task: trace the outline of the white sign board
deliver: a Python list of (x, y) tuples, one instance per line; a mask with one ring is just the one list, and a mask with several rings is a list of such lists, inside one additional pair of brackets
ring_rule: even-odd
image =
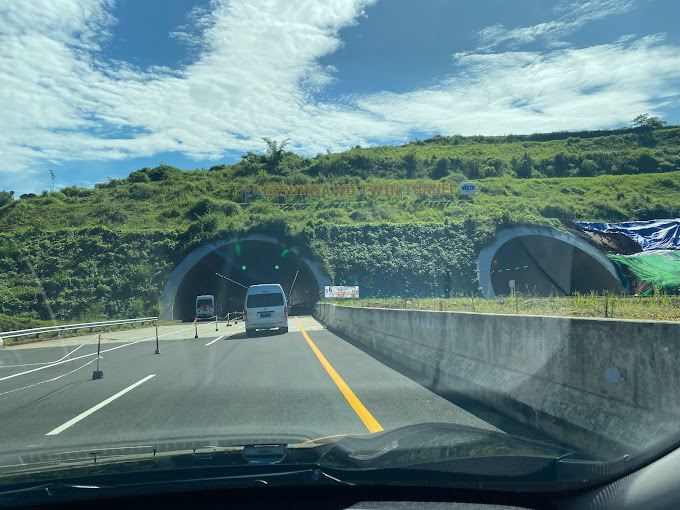
[(355, 299), (359, 299), (359, 286), (325, 286), (325, 290), (324, 294), (325, 298), (334, 298)]
[(463, 182), (462, 184), (461, 182), (460, 193), (463, 194), (469, 195), (473, 194), (476, 194), (476, 183), (472, 182)]

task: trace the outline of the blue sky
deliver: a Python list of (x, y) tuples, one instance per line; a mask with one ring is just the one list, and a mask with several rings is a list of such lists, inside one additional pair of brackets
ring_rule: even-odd
[(234, 162), (247, 150), (263, 151), (262, 137), (291, 138), (294, 150), (303, 155), (342, 150), (354, 145), (396, 144), (437, 134), (501, 134), (627, 126), (638, 113), (650, 112), (673, 124), (680, 124), (680, 4), (675, 0), (479, 0), (475, 2), (447, 0), (223, 0), (7, 0), (0, 5), (0, 120), (0, 188), (26, 194), (50, 188), (50, 168), (57, 175), (57, 186), (87, 186), (162, 162), (189, 169)]

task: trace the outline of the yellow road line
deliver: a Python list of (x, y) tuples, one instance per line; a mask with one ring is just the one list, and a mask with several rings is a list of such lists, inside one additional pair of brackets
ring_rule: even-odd
[(379, 432), (383, 430), (381, 426), (360, 401), (326, 359), (322, 353), (312, 341), (302, 326), (297, 316), (294, 317), (304, 337), (314, 352), (321, 363), (338, 387), (356, 413), (371, 433), (375, 432)]

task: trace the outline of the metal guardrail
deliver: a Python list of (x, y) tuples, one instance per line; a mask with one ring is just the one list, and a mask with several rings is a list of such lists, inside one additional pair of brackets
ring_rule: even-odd
[(6, 332), (0, 332), (0, 341), (5, 338), (10, 338), (52, 332), (57, 332), (69, 330), (74, 330), (106, 326), (139, 323), (152, 322), (158, 320), (158, 317), (147, 317), (143, 318), (129, 319), (88, 323), (75, 324), (26, 329)]

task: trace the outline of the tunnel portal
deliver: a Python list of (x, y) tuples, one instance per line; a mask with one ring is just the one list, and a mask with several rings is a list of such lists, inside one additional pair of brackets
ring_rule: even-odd
[(584, 294), (593, 291), (600, 293), (607, 291), (623, 294), (625, 290), (613, 265), (603, 254), (583, 240), (565, 233), (549, 229), (522, 227), (499, 232), (495, 243), (481, 251), (478, 261), (479, 280), (484, 297), (489, 298), (499, 295), (507, 295), (511, 293), (510, 282), (514, 281), (516, 293), (543, 296), (560, 296), (571, 295), (577, 292)]
[(330, 280), (322, 274), (316, 264), (310, 263), (301, 257), (294, 248), (266, 240), (251, 239), (225, 242), (215, 246), (204, 247), (190, 255), (176, 268), (166, 286), (163, 296), (163, 318), (171, 320), (193, 320), (195, 316), (195, 301), (197, 295), (208, 294), (215, 296), (215, 312), (222, 317), (231, 312), (242, 310), (247, 287), (254, 284), (277, 283), (281, 285), (292, 306), (291, 314), (310, 313), (319, 298), (319, 292), (323, 285), (330, 285)]
[(575, 292), (588, 293), (592, 290), (599, 292), (605, 291), (622, 292), (621, 284), (597, 261), (581, 250), (565, 242), (540, 236), (522, 236), (509, 241), (498, 250), (491, 265), (491, 282), (495, 295), (506, 295), (510, 294), (509, 281), (514, 279), (516, 291), (523, 294), (546, 296), (550, 295), (559, 296), (571, 295)]

